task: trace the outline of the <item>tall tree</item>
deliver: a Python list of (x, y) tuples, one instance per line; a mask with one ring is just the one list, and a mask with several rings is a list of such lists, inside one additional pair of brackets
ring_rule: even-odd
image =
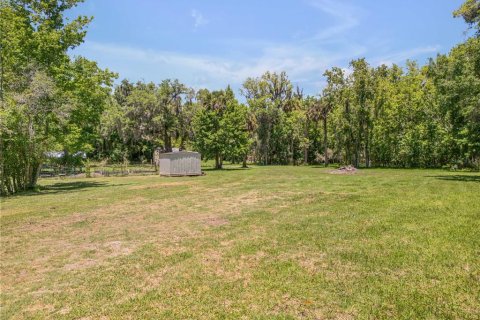
[(359, 59), (357, 60), (353, 60), (350, 64), (353, 70), (352, 76), (352, 89), (354, 97), (353, 103), (356, 109), (356, 131), (357, 135), (355, 141), (355, 165), (359, 167), (361, 156), (361, 149), (363, 146), (363, 156), (365, 160), (365, 166), (370, 167), (370, 133), (372, 124), (371, 117), (373, 93), (373, 86), (371, 69), (365, 59)]
[(245, 81), (241, 92), (246, 98), (250, 108), (255, 113), (257, 126), (256, 143), (256, 149), (257, 161), (264, 164), (281, 163), (288, 163), (291, 159), (290, 139), (286, 130), (285, 122), (289, 113), (295, 108), (295, 104), (293, 87), (285, 72), (279, 73), (273, 73), (267, 72), (259, 78), (249, 78)]
[(327, 84), (322, 93), (323, 97), (316, 101), (316, 114), (321, 118), (323, 123), (324, 155), (324, 163), (327, 167), (329, 163), (328, 154), (328, 119), (330, 114), (336, 106), (342, 104), (342, 95), (345, 83), (344, 74), (343, 70), (339, 68), (335, 67), (330, 70), (325, 71), (324, 75), (327, 80)]
[(179, 119), (182, 112), (183, 104), (183, 100), (189, 92), (188, 88), (177, 80), (164, 80), (159, 86), (157, 93), (157, 99), (160, 110), (160, 118), (162, 129), (163, 140), (165, 151), (170, 152), (172, 151), (172, 139), (176, 137)]
[(247, 110), (245, 106), (238, 103), (234, 96), (233, 92), (229, 86), (226, 90), (209, 92), (205, 89), (199, 91), (197, 99), (202, 108), (197, 115), (194, 121), (195, 135), (195, 147), (201, 152), (204, 159), (215, 159), (215, 169), (222, 169), (223, 165), (223, 161), (227, 158), (232, 160), (242, 158), (249, 148), (250, 142), (247, 130)]
[(91, 18), (80, 16), (67, 22), (65, 12), (82, 1), (70, 0), (66, 1), (32, 0), (1, 1), (0, 8), (0, 65), (0, 84), (1, 114), (5, 116), (0, 125), (2, 127), (0, 152), (1, 194), (8, 194), (34, 187), (45, 152), (52, 148), (65, 149), (76, 146), (86, 147), (94, 143), (99, 117), (105, 105), (104, 101), (108, 95), (108, 88), (114, 75), (108, 71), (100, 70), (95, 63), (79, 58), (72, 60), (67, 51), (82, 43), (86, 33), (85, 28)]

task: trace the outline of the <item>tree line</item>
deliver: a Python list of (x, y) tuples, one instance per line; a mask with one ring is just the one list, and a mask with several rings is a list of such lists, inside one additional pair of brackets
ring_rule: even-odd
[(68, 22), (65, 18), (65, 12), (82, 1), (10, 0), (1, 3), (0, 66), (0, 143), (0, 193), (5, 195), (34, 187), (47, 151), (65, 151), (65, 161), (78, 151), (87, 152), (90, 158), (124, 161), (150, 161), (157, 147), (168, 153), (174, 148), (198, 150), (207, 159), (214, 159), (216, 168), (221, 168), (224, 161), (239, 163), (282, 164), (342, 163), (356, 166), (413, 167), (430, 167), (453, 166), (479, 168), (480, 156), (480, 0), (468, 0), (453, 15), (462, 17), (477, 33), (452, 49), (448, 54), (438, 55), (421, 66), (409, 60), (404, 68), (398, 65), (371, 66), (364, 58), (351, 61), (348, 68), (333, 67), (322, 74), (326, 81), (324, 89), (315, 96), (309, 96), (291, 82), (285, 72), (267, 72), (260, 76), (246, 79), (240, 91), (242, 104), (230, 87), (214, 91), (203, 89), (196, 91), (177, 80), (165, 80), (158, 84), (123, 80), (112, 89), (116, 73), (99, 68), (95, 62), (81, 57), (71, 58), (67, 51), (82, 44), (90, 18), (81, 16)]

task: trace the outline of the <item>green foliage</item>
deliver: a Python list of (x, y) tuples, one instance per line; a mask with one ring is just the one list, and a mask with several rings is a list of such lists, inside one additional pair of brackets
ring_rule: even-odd
[(436, 87), (436, 99), (439, 106), (439, 112), (443, 119), (446, 134), (445, 139), (447, 155), (452, 162), (471, 163), (480, 156), (480, 45), (480, 38), (472, 38), (456, 47), (446, 56), (439, 55), (436, 60), (432, 60), (429, 66), (429, 71)]
[(67, 154), (77, 151), (92, 151), (98, 134), (99, 120), (109, 93), (108, 87), (112, 84), (111, 80), (115, 75), (107, 70), (100, 70), (96, 64), (83, 58), (70, 59), (67, 51), (79, 45), (85, 36), (85, 27), (91, 19), (81, 16), (67, 23), (64, 16), (66, 11), (80, 2), (75, 0), (65, 1), (15, 1), (1, 1), (0, 9), (1, 23), (0, 44), (0, 93), (2, 121), (1, 125), (0, 194), (8, 194), (35, 187), (40, 166), (44, 160), (45, 151), (64, 150)]
[[(104, 113), (102, 133), (108, 156), (120, 160), (126, 153), (131, 160), (140, 155), (149, 158), (155, 148), (162, 145), (166, 151), (172, 140), (178, 146), (190, 145), (202, 152), (205, 158), (216, 159), (219, 168), (224, 159), (236, 161), (243, 157), (244, 165), (247, 158), (261, 164), (286, 164), (311, 163), (321, 159), (327, 166), (330, 161), (358, 166), (437, 167), (445, 165), (478, 167), (479, 151), (478, 101), (480, 60), (478, 38), (473, 38), (453, 49), (450, 54), (432, 59), (428, 66), (420, 67), (410, 60), (404, 69), (396, 65), (371, 67), (365, 59), (353, 60), (348, 73), (337, 66), (325, 72), (327, 84), (319, 98), (304, 97), (300, 89), (294, 90), (285, 73), (266, 73), (257, 79), (249, 78), (244, 83), (242, 91), (248, 104), (237, 118), (237, 107), (226, 108), (238, 104), (231, 90), (209, 92), (206, 88), (199, 90), (194, 98), (191, 91), (176, 81), (166, 80), (159, 85), (139, 83), (134, 86), (125, 81), (115, 89), (115, 101)], [(234, 130), (235, 122), (239, 126)]]
[(52, 143), (52, 128), (51, 124), (55, 122), (55, 113), (62, 110), (56, 101), (58, 92), (53, 80), (42, 71), (31, 70), (27, 88), (20, 93), (8, 97), (2, 101), (2, 123), (1, 140), (2, 144), (1, 173), (1, 184), (0, 193), (9, 194), (34, 187), (36, 183), (40, 166), (43, 158), (43, 154)]
[(352, 72), (348, 77), (337, 71), (327, 73), (327, 86), (324, 92), (325, 98), (334, 105), (334, 113), (330, 119), (332, 130), (327, 134), (335, 137), (332, 146), (341, 162), (367, 166), (436, 167), (446, 164), (459, 164), (466, 166), (474, 164), (479, 155), (478, 150), (479, 137), (478, 132), (478, 124), (479, 79), (476, 73), (476, 64), (478, 60), (478, 39), (474, 38), (452, 50), (450, 56), (439, 56), (426, 67), (420, 68), (414, 62), (408, 62), (405, 72), (399, 66), (371, 68), (362, 60), (352, 61)]
[(301, 130), (294, 128), (294, 125), (303, 125), (290, 120), (289, 117), (294, 116), (291, 111), (301, 108), (301, 104), (293, 91), (293, 87), (285, 72), (279, 73), (280, 74), (267, 72), (259, 78), (250, 78), (245, 81), (243, 85), (242, 93), (247, 100), (249, 107), (255, 118), (256, 127), (254, 157), (257, 162), (264, 164), (274, 164), (272, 163), (285, 164), (295, 161), (300, 155), (296, 152), (299, 141), (298, 137), (291, 137), (292, 132), (297, 132)]
[(195, 141), (194, 145), (197, 150), (201, 152), (204, 159), (215, 159), (215, 167), (221, 170), (224, 159), (236, 160), (244, 158), (249, 150), (250, 142), (247, 130), (247, 110), (245, 106), (238, 103), (232, 91), (228, 86), (227, 90), (210, 92), (205, 89), (200, 91), (198, 95), (199, 102), (202, 107), (195, 118), (193, 123), (194, 129)]
[(86, 159), (85, 164), (85, 176), (86, 178), (90, 178), (92, 177), (91, 170), (91, 163), (89, 159)]
[(185, 149), (191, 139), (192, 133), (192, 120), (195, 113), (195, 105), (191, 102), (193, 94), (191, 90), (177, 80), (166, 80), (159, 84), (139, 82), (131, 85), (127, 80), (123, 80), (120, 85), (116, 87), (113, 97), (110, 101), (101, 118), (101, 139), (97, 151), (97, 155), (102, 158), (108, 157), (115, 161), (121, 161), (125, 156), (131, 160), (140, 160), (151, 159), (155, 148), (160, 148), (168, 152), (175, 146)]
[(466, 0), (459, 9), (454, 12), (454, 17), (462, 17), (466, 23), (473, 27), (477, 29), (477, 35), (480, 35), (480, 0)]
[[(456, 47), (448, 55), (439, 55), (423, 67), (408, 61), (404, 69), (396, 65), (371, 67), (365, 59), (352, 60), (348, 71), (335, 67), (325, 72), (326, 85), (319, 97), (304, 97), (300, 87), (295, 89), (285, 72), (275, 73), (267, 72), (257, 78), (247, 78), (240, 93), (246, 98), (247, 105), (238, 104), (232, 89), (210, 92), (204, 88), (196, 92), (177, 80), (164, 80), (160, 84), (123, 81), (111, 92), (112, 80), (117, 75), (107, 70), (101, 70), (96, 63), (81, 57), (70, 58), (68, 51), (82, 43), (91, 17), (80, 16), (70, 20), (65, 19), (66, 11), (83, 1), (77, 0), (11, 0), (0, 2), (0, 116), (0, 182), (0, 194), (8, 194), (35, 187), (39, 169), (47, 151), (64, 151), (66, 156), (62, 161), (78, 161), (70, 155), (83, 151), (98, 159), (108, 159), (115, 162), (151, 160), (156, 148), (171, 152), (174, 146), (182, 149), (197, 148), (208, 159), (216, 159), (216, 166), (220, 169), (224, 160), (247, 163), (247, 159), (260, 164), (289, 164), (312, 163), (321, 159), (327, 166), (330, 161), (358, 166), (431, 167), (450, 166), (480, 168), (480, 41), (478, 34)], [(467, 0), (453, 15), (463, 17), (469, 25), (479, 30), (479, 0)]]

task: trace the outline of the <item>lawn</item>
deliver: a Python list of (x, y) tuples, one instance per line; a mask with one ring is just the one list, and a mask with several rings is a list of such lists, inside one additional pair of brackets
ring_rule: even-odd
[(193, 319), (229, 318), (262, 319), (480, 319), (480, 174), (427, 170), (362, 169), (357, 175), (333, 175), (325, 168), (273, 166), (207, 172), (207, 176), (186, 178), (164, 178), (148, 176), (77, 179), (44, 179), (40, 191), (1, 199), (1, 318), (110, 319), (139, 318)]

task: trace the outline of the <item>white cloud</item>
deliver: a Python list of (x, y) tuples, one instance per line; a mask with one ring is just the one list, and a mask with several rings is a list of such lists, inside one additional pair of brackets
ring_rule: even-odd
[(202, 13), (201, 13), (195, 9), (194, 8), (191, 12), (191, 16), (194, 20), (194, 28), (197, 29), (198, 27), (203, 26), (209, 23), (209, 21), (204, 17)]
[[(341, 54), (311, 48), (288, 45), (270, 45), (261, 49), (258, 57), (248, 58), (237, 60), (214, 56), (191, 55), (178, 52), (149, 50), (114, 44), (109, 44), (87, 41), (83, 47), (82, 54), (95, 57), (101, 62), (107, 61), (108, 67), (118, 72), (123, 76), (129, 77), (131, 73), (140, 73), (145, 76), (147, 81), (159, 81), (164, 78), (177, 78), (195, 87), (209, 87), (213, 86), (222, 87), (229, 83), (238, 87), (246, 78), (259, 76), (267, 71), (286, 71), (294, 83), (311, 84), (316, 87), (319, 79), (327, 68), (349, 58), (353, 54), (362, 54), (364, 49), (360, 47), (353, 47)], [(136, 69), (132, 71), (131, 67), (136, 65)]]
[[(266, 71), (286, 71), (291, 80), (305, 88), (305, 94), (317, 94), (325, 84), (323, 77), (324, 71), (334, 66), (344, 67), (345, 72), (349, 72), (348, 61), (364, 56), (370, 56), (367, 60), (374, 65), (398, 63), (417, 56), (438, 51), (438, 46), (426, 46), (399, 52), (388, 52), (381, 56), (373, 57), (369, 52), (387, 46), (373, 36), (357, 41), (352, 41), (349, 36), (350, 31), (359, 25), (365, 12), (356, 7), (349, 5), (344, 1), (330, 0), (305, 0), (323, 15), (333, 19), (333, 24), (307, 37), (290, 39), (279, 42), (265, 41), (261, 39), (215, 39), (218, 48), (228, 48), (233, 54), (212, 53), (207, 55), (185, 53), (176, 51), (154, 50), (112, 43), (103, 43), (88, 41), (76, 52), (99, 61), (103, 67), (108, 67), (135, 82), (141, 76), (143, 80), (158, 82), (166, 78), (176, 78), (195, 88), (221, 89), (230, 84), (237, 89), (247, 77), (258, 77)], [(191, 13), (196, 28), (208, 23), (201, 13), (193, 9)], [(334, 46), (325, 45), (328, 42), (335, 42)]]
[(360, 18), (363, 14), (363, 12), (360, 8), (349, 5), (341, 1), (325, 0), (312, 0), (308, 3), (313, 7), (327, 14), (335, 19), (335, 24), (317, 32), (314, 36), (308, 39), (309, 41), (314, 40), (329, 40), (344, 34), (355, 27), (360, 23)]
[(376, 66), (384, 64), (389, 65), (402, 63), (409, 59), (412, 60), (421, 55), (428, 54), (432, 54), (437, 52), (440, 50), (440, 46), (436, 45), (437, 46), (428, 46), (415, 48), (389, 54), (383, 56), (377, 57), (370, 59), (373, 65)]
[[(339, 49), (325, 49), (321, 40), (337, 38), (358, 24), (358, 19), (355, 14), (361, 12), (357, 8), (332, 0), (307, 0), (309, 4), (323, 13), (333, 17), (335, 24), (328, 28), (318, 32), (312, 37), (302, 38), (289, 41), (279, 42), (264, 41), (257, 39), (223, 39), (221, 45), (231, 48), (235, 46), (241, 57), (187, 54), (181, 52), (150, 50), (115, 44), (110, 44), (91, 42), (85, 44), (93, 56), (104, 56), (115, 61), (124, 61), (118, 66), (113, 66), (122, 76), (126, 73), (121, 69), (127, 69), (134, 65), (144, 65), (148, 78), (152, 78), (154, 73), (163, 78), (170, 77), (178, 78), (195, 87), (224, 86), (228, 83), (238, 87), (247, 77), (257, 77), (267, 71), (286, 71), (292, 81), (319, 90), (323, 72), (333, 65), (344, 64), (346, 60), (366, 53), (365, 47), (344, 41)], [(198, 10), (192, 9), (191, 16), (194, 20), (195, 29), (209, 22)], [(255, 54), (247, 56), (240, 54), (247, 48)]]

